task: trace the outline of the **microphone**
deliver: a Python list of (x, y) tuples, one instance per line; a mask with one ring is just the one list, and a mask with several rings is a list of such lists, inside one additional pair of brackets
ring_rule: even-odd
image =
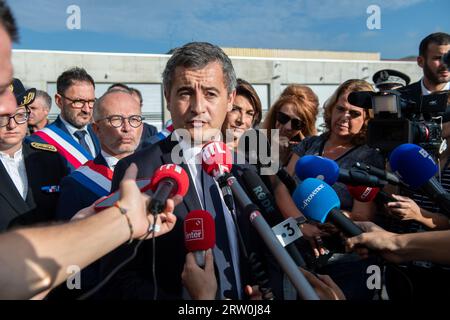
[(363, 232), (352, 220), (348, 218), (339, 210), (340, 202), (336, 192), (325, 182), (321, 180), (313, 178), (308, 178), (299, 185), (293, 195), (293, 200), (301, 212), (310, 219), (321, 223), (330, 222), (336, 226), (347, 236), (351, 237), (359, 235)]
[[(280, 213), (275, 200), (265, 184), (256, 172), (247, 169), (244, 170), (242, 177), (244, 185), (249, 192), (255, 204), (257, 204), (259, 208), (262, 208), (264, 218), (268, 221), (269, 225), (273, 226), (283, 222), (284, 218)], [(306, 264), (303, 258), (294, 243), (292, 242), (285, 246), (285, 247), (298, 266), (304, 267)]]
[(272, 230), (261, 214), (259, 208), (253, 203), (240, 185), (235, 177), (230, 174), (227, 179), (227, 182), (231, 189), (235, 198), (239, 204), (244, 210), (245, 214), (249, 216), (251, 222), (275, 258), (294, 286), (301, 297), (306, 300), (319, 300), (319, 299), (316, 293), (299, 269), (284, 247), (279, 242)]
[(173, 164), (166, 164), (157, 169), (152, 178), (150, 188), (153, 192), (152, 200), (150, 202), (148, 206), (149, 211), (153, 214), (159, 214), (164, 210), (166, 201), (167, 199), (176, 195), (184, 196), (187, 192), (189, 187), (189, 178), (185, 170), (180, 166)]
[(389, 184), (396, 185), (401, 185), (402, 181), (394, 174), (385, 170), (380, 169), (360, 162), (353, 163), (353, 167), (364, 170), (365, 171), (372, 175), (374, 175), (381, 179), (386, 180)]
[(290, 194), (292, 194), (295, 190), (297, 186), (297, 183), (289, 174), (284, 168), (280, 168), (276, 174), (277, 176), (281, 181), (286, 186), (289, 191)]
[(426, 150), (417, 145), (407, 143), (409, 144), (402, 144), (392, 151), (390, 158), (390, 164), (393, 171), (398, 174), (407, 185), (413, 189), (420, 189), (448, 215), (450, 215), (450, 196), (438, 181), (435, 176), (439, 169), (438, 166)]
[(205, 172), (209, 175), (213, 177), (218, 183), (221, 189), (223, 195), (224, 201), (230, 211), (234, 213), (234, 203), (231, 190), (226, 183), (226, 176), (231, 173), (232, 165), (232, 156), (231, 152), (224, 142), (218, 141), (211, 141), (203, 146), (202, 151), (202, 167)]
[(397, 201), (390, 195), (379, 188), (375, 187), (359, 186), (353, 186), (347, 185), (347, 189), (353, 198), (361, 202), (368, 202), (378, 200), (384, 203)]
[(188, 252), (193, 252), (197, 265), (203, 268), (205, 265), (205, 260), (206, 250), (214, 248), (215, 242), (215, 223), (213, 217), (208, 211), (202, 210), (193, 210), (187, 214), (184, 220), (185, 247)]
[(340, 168), (336, 162), (330, 159), (318, 156), (309, 155), (305, 155), (298, 160), (296, 164), (295, 171), (298, 177), (302, 180), (310, 178), (316, 178), (325, 181), (327, 184), (332, 185), (337, 182), (353, 185), (362, 185), (379, 187), (387, 184), (387, 181), (379, 178), (361, 169), (353, 168), (349, 170)]

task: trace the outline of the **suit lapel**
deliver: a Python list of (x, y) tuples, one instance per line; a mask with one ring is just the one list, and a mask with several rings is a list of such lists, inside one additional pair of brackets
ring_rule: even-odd
[(98, 155), (100, 154), (101, 148), (100, 143), (92, 128), (92, 126), (90, 123), (87, 128), (88, 131), (91, 137), (94, 144), (95, 150), (95, 154)]
[[(179, 165), (187, 172), (189, 179), (189, 186), (187, 194), (184, 196), (183, 200), (188, 210), (188, 212), (202, 207), (199, 201), (197, 193), (194, 186), (195, 186), (189, 169), (187, 165), (184, 162)], [(179, 143), (176, 141), (171, 141), (172, 135), (163, 140), (161, 144), (162, 157), (162, 162), (165, 164), (173, 163), (172, 156), (171, 158), (171, 153), (173, 149)]]
[[(22, 197), (17, 189), (1, 161), (0, 162), (0, 178), (2, 182), (0, 184), (0, 193), (4, 198), (4, 199), (10, 203), (11, 207), (13, 207), (18, 215), (29, 210), (29, 208), (27, 204)], [(28, 194), (30, 194), (32, 190), (28, 189)], [(28, 168), (27, 170), (27, 177), (28, 175)], [(25, 159), (25, 152), (24, 157)]]

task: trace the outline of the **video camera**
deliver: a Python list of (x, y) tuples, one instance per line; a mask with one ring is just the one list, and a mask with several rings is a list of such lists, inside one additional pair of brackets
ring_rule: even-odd
[(442, 141), (441, 135), (444, 116), (449, 116), (446, 113), (448, 96), (448, 92), (445, 92), (422, 96), (419, 104), (404, 97), (397, 91), (390, 90), (381, 92), (362, 91), (350, 93), (348, 99), (349, 103), (364, 108), (369, 108), (373, 110), (374, 118), (368, 121), (368, 145), (379, 150), (386, 155), (395, 148), (400, 145), (406, 143), (413, 143), (418, 145), (427, 150), (430, 154), (437, 155), (439, 151)]

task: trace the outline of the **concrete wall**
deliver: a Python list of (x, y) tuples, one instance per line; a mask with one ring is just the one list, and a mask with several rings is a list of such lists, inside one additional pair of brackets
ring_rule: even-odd
[[(13, 63), (15, 70), (15, 76), (21, 79), (26, 86), (47, 90), (48, 83), (54, 83), (60, 73), (69, 68), (75, 66), (84, 67), (93, 77), (96, 82), (103, 83), (123, 82), (128, 83), (162, 83), (161, 75), (169, 56), (165, 55), (131, 54), (97, 53), (46, 51), (21, 50), (13, 50)], [(378, 70), (387, 68), (401, 71), (409, 75), (413, 81), (417, 81), (421, 76), (421, 70), (415, 62), (364, 60), (301, 59), (287, 58), (269, 58), (239, 57), (231, 57), (238, 77), (245, 79), (254, 84), (265, 84), (269, 86), (269, 104), (273, 103), (279, 95), (284, 85), (292, 83), (298, 83), (318, 86), (323, 85), (338, 85), (349, 78), (356, 78), (365, 79), (370, 82), (373, 74)], [(168, 114), (165, 107), (164, 120), (168, 119)], [(319, 97), (321, 104), (328, 97)]]

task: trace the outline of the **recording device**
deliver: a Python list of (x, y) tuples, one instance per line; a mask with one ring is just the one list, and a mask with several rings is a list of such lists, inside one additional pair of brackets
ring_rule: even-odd
[(184, 220), (184, 225), (185, 247), (188, 252), (193, 252), (197, 265), (203, 268), (205, 265), (206, 250), (214, 248), (215, 243), (215, 223), (213, 217), (208, 211), (202, 210), (193, 210), (187, 214)]
[(446, 65), (447, 68), (450, 72), (450, 49), (447, 53), (442, 56), (441, 61), (442, 63)]
[(418, 189), (424, 193), (444, 211), (448, 215), (450, 215), (450, 194), (446, 192), (442, 186), (437, 180), (435, 176), (439, 169), (438, 166), (426, 150), (414, 144), (404, 144), (399, 146), (392, 152), (389, 160), (392, 169), (407, 185), (413, 189)]
[(318, 156), (310, 155), (305, 155), (298, 160), (295, 167), (296, 175), (302, 180), (310, 178), (316, 178), (325, 181), (327, 184), (332, 185), (337, 182), (339, 182), (351, 185), (363, 185), (377, 187), (382, 187), (387, 184), (387, 181), (370, 174), (365, 170), (357, 168), (352, 168), (349, 170), (340, 168), (336, 162), (330, 159)]
[(173, 164), (166, 164), (157, 169), (155, 172), (151, 182), (150, 188), (153, 192), (152, 198), (148, 206), (148, 210), (153, 214), (158, 214), (164, 211), (165, 206), (167, 199), (176, 195), (184, 196), (187, 192), (189, 187), (189, 178), (185, 170), (180, 166)]
[(293, 177), (291, 177), (287, 171), (282, 167), (277, 171), (276, 175), (280, 180), (287, 188), (290, 194), (292, 194), (295, 190), (297, 186), (297, 182), (295, 181)]
[(375, 92), (367, 91), (351, 92), (348, 97), (348, 102), (359, 107), (373, 110), (374, 118), (369, 120), (367, 133), (368, 141), (368, 145), (374, 148), (378, 148), (382, 153), (387, 154), (400, 144), (407, 143), (415, 143), (434, 154), (437, 154), (442, 142), (441, 133), (442, 131), (441, 126), (444, 117), (447, 118), (446, 114), (448, 94), (447, 92), (438, 93), (422, 96), (419, 104), (413, 101), (409, 100), (409, 97), (402, 96), (398, 91), (388, 90), (389, 91)]
[(345, 216), (340, 210), (340, 201), (335, 191), (325, 182), (321, 180), (313, 178), (308, 178), (301, 183), (297, 188), (292, 197), (295, 203), (301, 212), (310, 219), (320, 223), (331, 222), (343, 232), (347, 236), (351, 237), (359, 235), (363, 232), (353, 221)]
[[(94, 208), (96, 212), (99, 212), (114, 205), (120, 198), (120, 192), (118, 189), (117, 191), (111, 194), (105, 198), (101, 198), (95, 202)], [(151, 185), (151, 179), (145, 178), (143, 179), (136, 179), (136, 183), (138, 187), (142, 193), (145, 192), (150, 189)]]

